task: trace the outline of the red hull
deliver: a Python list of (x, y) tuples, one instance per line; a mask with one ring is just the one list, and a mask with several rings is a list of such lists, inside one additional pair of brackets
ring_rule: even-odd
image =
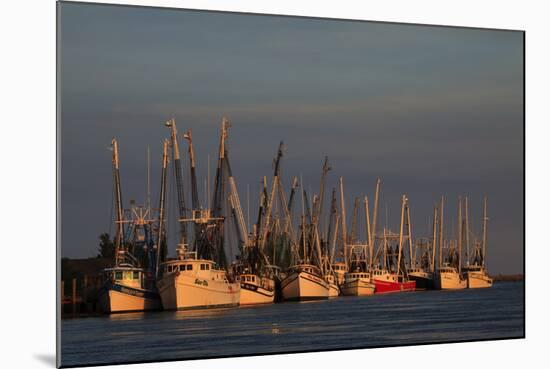
[(388, 293), (398, 292), (415, 291), (416, 285), (415, 281), (398, 282), (390, 281), (381, 281), (374, 279), (375, 289), (375, 294), (379, 294)]

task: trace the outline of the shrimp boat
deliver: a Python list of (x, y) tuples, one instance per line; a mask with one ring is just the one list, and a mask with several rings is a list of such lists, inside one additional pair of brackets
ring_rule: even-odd
[(434, 206), (433, 226), (432, 228), (433, 234), (431, 242), (420, 240), (416, 243), (415, 251), (419, 248), (422, 250), (421, 255), (420, 266), (417, 265), (415, 257), (411, 258), (414, 260), (414, 264), (408, 271), (409, 279), (416, 281), (416, 289), (419, 290), (435, 289), (435, 266), (436, 246), (437, 236), (438, 216), (437, 207)]
[(375, 284), (372, 283), (370, 273), (366, 272), (354, 272), (350, 273), (346, 273), (344, 282), (341, 288), (344, 296), (365, 296), (374, 294), (375, 290)]
[(148, 268), (141, 267), (139, 262), (124, 246), (123, 238), (125, 233), (124, 224), (130, 222), (134, 237), (133, 244), (137, 247), (144, 247), (149, 254), (151, 260), (153, 246), (151, 241), (152, 227), (152, 220), (148, 218), (149, 210), (132, 208), (132, 213), (137, 217), (130, 221), (125, 220), (121, 193), (118, 148), (118, 142), (113, 138), (112, 143), (113, 156), (112, 161), (115, 186), (115, 194), (117, 215), (116, 219), (117, 231), (115, 241), (115, 258), (113, 267), (104, 269), (102, 273), (103, 283), (99, 293), (99, 303), (101, 310), (105, 313), (115, 313), (157, 310), (161, 309), (160, 298), (154, 285), (154, 278), (151, 263)]
[(372, 280), (375, 286), (375, 294), (382, 294), (398, 292), (402, 292), (415, 291), (416, 287), (416, 282), (413, 280), (408, 280), (404, 275), (395, 273), (390, 271), (386, 269), (374, 269), (372, 273)]
[(421, 290), (434, 289), (434, 274), (424, 268), (416, 267), (408, 269), (408, 277), (411, 281), (415, 281), (415, 290)]
[(327, 254), (327, 250), (321, 246), (322, 242), (319, 235), (318, 223), (322, 215), (322, 208), (326, 176), (329, 170), (327, 157), (325, 157), (320, 184), (320, 195), (313, 196), (313, 205), (311, 211), (307, 200), (307, 196), (302, 182), (301, 186), (302, 212), (300, 227), (301, 233), (299, 242), (294, 243), (292, 254), (293, 264), (286, 271), (285, 276), (281, 281), (282, 296), (284, 300), (315, 300), (338, 296), (339, 291), (335, 276), (330, 269), (330, 259)]
[[(189, 142), (189, 154), (191, 165), (192, 204), (193, 210), (190, 218), (186, 218), (185, 206), (181, 197), (180, 217), (179, 221), (182, 233), (180, 240), (185, 241), (186, 228), (182, 226), (188, 223), (193, 224), (194, 234), (194, 249), (189, 251), (185, 242), (180, 242), (176, 249), (177, 255), (176, 260), (169, 260), (162, 263), (158, 269), (161, 274), (158, 278), (157, 285), (164, 309), (173, 310), (206, 309), (239, 306), (240, 300), (241, 284), (236, 276), (228, 270), (224, 247), (224, 223), (226, 219), (223, 207), (225, 203), (236, 201), (235, 195), (236, 189), (231, 174), (225, 143), (228, 133), (229, 123), (224, 116), (222, 120), (218, 160), (212, 210), (200, 208), (198, 197), (191, 132), (187, 132), (184, 136)], [(228, 175), (232, 192), (229, 198), (225, 197), (225, 182)], [(173, 119), (168, 126), (172, 128), (172, 146), (176, 147), (175, 123)], [(179, 188), (183, 184), (179, 180), (178, 185), (178, 193), (184, 193)]]
[(466, 278), (468, 288), (488, 288), (492, 286), (493, 282), (492, 278), (488, 274), (485, 265), (485, 260), (487, 240), (487, 198), (484, 198), (482, 243), (477, 242), (475, 248), (473, 260), (473, 264), (465, 266), (462, 270)]
[[(400, 292), (408, 292), (416, 290), (416, 281), (409, 279), (403, 255), (403, 244), (406, 239), (409, 243), (409, 247), (412, 247), (412, 242), (410, 218), (410, 213), (407, 196), (402, 195), (401, 220), (400, 233), (397, 235), (389, 233), (384, 227), (383, 238), (383, 267), (376, 267), (372, 270), (371, 277), (376, 289), (375, 294), (382, 294)], [(395, 248), (395, 252), (391, 253), (387, 251), (392, 249), (388, 242), (393, 239), (399, 241)], [(406, 223), (407, 229), (407, 235), (404, 234), (405, 220), (405, 214), (407, 217)], [(393, 267), (389, 262), (395, 260)]]
[(467, 288), (467, 282), (460, 271), (461, 250), (462, 218), (461, 214), (462, 204), (459, 198), (459, 224), (458, 231), (459, 235), (457, 244), (458, 252), (457, 252), (452, 239), (449, 243), (447, 255), (447, 261), (443, 263), (443, 247), (444, 243), (443, 234), (443, 198), (441, 200), (440, 217), (439, 252), (439, 268), (437, 268), (435, 278), (435, 288), (443, 290), (455, 290)]
[(329, 283), (324, 279), (320, 269), (314, 265), (304, 263), (292, 266), (288, 269), (286, 277), (281, 281), (282, 295), (284, 300), (292, 301), (293, 300), (308, 300), (325, 299), (329, 297)]
[(214, 261), (197, 257), (197, 252), (188, 252), (185, 245), (179, 245), (178, 250), (178, 256), (176, 260), (166, 261), (161, 266), (162, 275), (157, 283), (158, 288), (162, 301), (162, 305), (165, 310), (182, 310), (232, 307), (239, 306), (240, 296), (240, 284), (229, 279), (226, 271), (217, 267)]
[(244, 273), (239, 275), (238, 279), (240, 283), (241, 290), (240, 295), (240, 305), (252, 305), (273, 303), (275, 298), (275, 279), (272, 277), (249, 273)]
[[(233, 196), (230, 200), (234, 217), (238, 226), (236, 230), (241, 240), (241, 262), (237, 267), (241, 288), (241, 305), (249, 305), (274, 303), (276, 295), (276, 285), (280, 278), (280, 268), (275, 265), (276, 250), (274, 242), (270, 242), (272, 254), (266, 250), (268, 243), (268, 234), (278, 232), (268, 232), (279, 225), (278, 221), (273, 222), (272, 210), (276, 201), (277, 189), (282, 190), (279, 174), (280, 163), (283, 153), (283, 142), (279, 146), (274, 164), (274, 170), (270, 195), (267, 194), (267, 179), (263, 179), (263, 190), (261, 194), (260, 207), (257, 220), (253, 227), (253, 233), (246, 237), (246, 226), (238, 198), (236, 187), (233, 180), (231, 182), (234, 189)], [(271, 262), (268, 257), (268, 253), (272, 255)]]
[(152, 281), (143, 269), (126, 263), (120, 263), (119, 265), (109, 268), (103, 270), (103, 275), (106, 281), (104, 284), (100, 293), (99, 301), (102, 311), (106, 313), (113, 313), (132, 312), (160, 310), (162, 308), (160, 298), (158, 293), (154, 287)]
[(446, 263), (440, 268), (438, 270), (435, 282), (435, 289), (447, 290), (464, 289), (467, 287), (467, 280), (464, 279), (461, 273), (458, 273), (457, 268)]
[[(372, 281), (370, 272), (367, 265), (366, 252), (368, 245), (350, 245), (350, 253), (352, 257), (352, 261), (350, 263), (350, 272), (345, 273), (345, 277), (344, 282), (341, 287), (344, 296), (365, 296), (374, 294), (375, 290), (375, 285)], [(358, 248), (360, 252), (356, 252)]]

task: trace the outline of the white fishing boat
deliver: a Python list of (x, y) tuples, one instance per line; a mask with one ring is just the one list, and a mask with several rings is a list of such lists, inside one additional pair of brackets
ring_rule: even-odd
[(467, 288), (487, 288), (492, 287), (493, 281), (483, 266), (472, 265), (463, 269), (463, 274), (465, 275), (467, 282)]
[(279, 268), (272, 265), (267, 265), (258, 273), (253, 273), (249, 270), (245, 269), (239, 274), (238, 279), (241, 288), (240, 299), (240, 305), (249, 305), (273, 303), (275, 299), (275, 294), (276, 284), (275, 279), (278, 278), (279, 272)]
[(371, 278), (370, 273), (366, 272), (355, 272), (351, 273), (346, 273), (345, 277), (345, 281), (341, 288), (344, 296), (362, 296), (373, 295), (375, 291), (375, 285), (371, 282)]
[(273, 278), (261, 277), (254, 274), (240, 274), (239, 279), (241, 289), (240, 296), (240, 305), (250, 305), (272, 303), (274, 302), (275, 294), (275, 282)]
[(162, 275), (156, 284), (162, 301), (162, 305), (165, 310), (177, 310), (200, 309), (228, 307), (234, 307), (239, 305), (240, 297), (240, 283), (230, 279), (226, 271), (216, 267), (215, 263), (211, 260), (197, 258), (197, 252), (187, 252), (184, 247), (179, 247), (177, 260), (173, 260), (162, 263), (160, 268)]
[(106, 313), (115, 313), (145, 311), (159, 310), (162, 308), (159, 295), (153, 287), (145, 288), (147, 284), (143, 269), (134, 267), (128, 264), (118, 264), (120, 265), (112, 268), (104, 269), (103, 274), (106, 280), (100, 293), (99, 302), (102, 311)]
[(482, 241), (482, 244), (476, 243), (474, 252), (473, 263), (462, 269), (464, 275), (467, 281), (467, 288), (488, 288), (492, 286), (493, 282), (486, 269), (485, 261), (487, 242), (487, 198), (484, 198)]
[(456, 268), (448, 265), (444, 265), (444, 266), (438, 269), (436, 274), (435, 283), (435, 289), (447, 290), (464, 289), (467, 287), (467, 280), (463, 278), (462, 274), (458, 272)]
[(281, 281), (282, 295), (284, 300), (308, 300), (325, 299), (329, 297), (329, 285), (327, 281), (325, 281), (318, 267), (310, 264), (301, 264), (290, 267), (288, 270), (286, 277)]
[(455, 251), (453, 240), (449, 241), (449, 245), (447, 253), (447, 262), (443, 262), (443, 247), (445, 243), (443, 227), (444, 221), (443, 211), (444, 207), (444, 200), (442, 196), (440, 206), (439, 229), (439, 257), (438, 268), (436, 268), (434, 283), (435, 289), (448, 290), (452, 290), (463, 289), (467, 287), (467, 281), (463, 277), (460, 271), (462, 235), (462, 216), (461, 212), (462, 208), (462, 203), (459, 197), (458, 216), (458, 235), (457, 240), (458, 248), (458, 252)]
[[(135, 237), (131, 242), (137, 247), (142, 247), (148, 252), (150, 257), (154, 257), (151, 237), (153, 220), (148, 217), (150, 206), (148, 210), (132, 207), (131, 214), (136, 217), (132, 219), (125, 219), (121, 191), (119, 166), (118, 145), (117, 140), (112, 139), (112, 161), (115, 190), (116, 226), (114, 266), (103, 270), (102, 274), (103, 282), (98, 298), (100, 309), (105, 313), (114, 313), (157, 310), (161, 309), (160, 298), (154, 285), (154, 277), (152, 267), (145, 268), (141, 267), (139, 261), (129, 252), (125, 246), (128, 240), (123, 239), (125, 234), (125, 224), (130, 223)], [(139, 233), (139, 237), (135, 236)]]

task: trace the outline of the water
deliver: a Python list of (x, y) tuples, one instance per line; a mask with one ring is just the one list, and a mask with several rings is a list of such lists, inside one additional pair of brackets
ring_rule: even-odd
[(520, 337), (524, 336), (523, 282), (496, 283), (491, 289), (451, 291), (427, 291), (363, 297), (342, 297), (324, 301), (287, 303), (219, 310), (136, 313), (66, 320), (62, 321), (62, 366), (218, 357), (225, 356), (387, 346), (409, 344)]

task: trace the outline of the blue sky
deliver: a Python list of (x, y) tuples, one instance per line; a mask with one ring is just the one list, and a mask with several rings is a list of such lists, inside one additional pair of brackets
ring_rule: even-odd
[(282, 171), (287, 188), (292, 175), (303, 175), (306, 189), (316, 191), (324, 155), (328, 155), (332, 168), (328, 178), (329, 192), (341, 175), (345, 179), (348, 210), (354, 196), (372, 196), (376, 177), (382, 177), (382, 205), (380, 222), (384, 223), (387, 203), (389, 224), (397, 229), (400, 195), (406, 192), (410, 200), (414, 235), (428, 236), (432, 205), (443, 194), (447, 197), (447, 224), (456, 218), (456, 199), (459, 194), (470, 196), (472, 228), (479, 232), (483, 194), (489, 196), (489, 271), (520, 274), (523, 266), (523, 32), (438, 27), (177, 10), (60, 3), (62, 251), (63, 256), (82, 257), (96, 255), (98, 234), (109, 230), (112, 186), (109, 144), (113, 136), (119, 140), (124, 198), (144, 202), (146, 177), (146, 145), (151, 147), (153, 166), (153, 200), (157, 199), (161, 141), (169, 133), (162, 123), (175, 116), (180, 132), (192, 127), (201, 181), (206, 177), (206, 155), (215, 156), (221, 118), (225, 114), (232, 123), (228, 142), (233, 169), (244, 205), (248, 184), (255, 200), (260, 177), (271, 173), (271, 163), (281, 139), (286, 145)]

